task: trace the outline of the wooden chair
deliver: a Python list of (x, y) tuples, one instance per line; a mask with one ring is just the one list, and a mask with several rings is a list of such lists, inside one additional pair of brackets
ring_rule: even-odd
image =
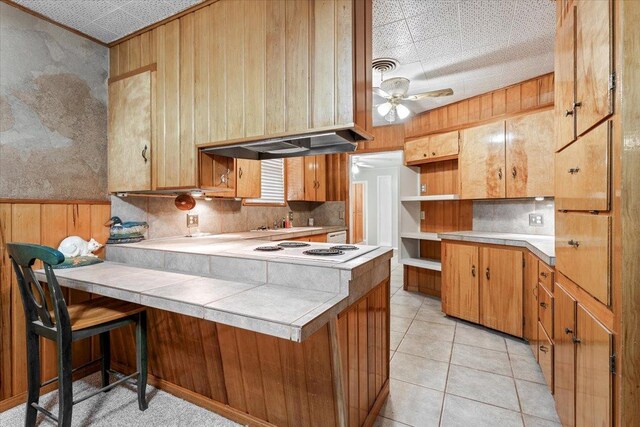
[[(59, 426), (71, 426), (72, 406), (101, 392), (106, 391), (121, 383), (137, 376), (137, 388), (139, 409), (144, 411), (147, 407), (146, 394), (147, 370), (146, 322), (146, 310), (138, 305), (108, 298), (101, 298), (67, 307), (52, 267), (64, 261), (64, 254), (52, 248), (38, 245), (21, 243), (7, 243), (7, 250), (16, 274), (26, 320), (26, 333), (28, 391), (25, 426), (35, 426), (37, 410), (56, 421)], [(109, 331), (131, 323), (136, 323), (136, 353), (137, 371), (110, 384), (109, 373), (119, 374), (110, 369), (110, 348)], [(99, 361), (101, 361), (102, 389), (73, 400), (72, 385), (72, 373)], [(72, 342), (91, 337), (99, 334), (102, 355), (100, 359), (92, 361), (72, 370)], [(40, 376), (40, 336), (55, 342), (57, 350), (58, 368), (58, 376), (42, 384)], [(58, 380), (59, 409), (57, 417), (39, 405), (40, 387)], [(31, 269), (36, 260), (43, 261), (51, 302), (53, 306), (52, 311), (44, 289)]]

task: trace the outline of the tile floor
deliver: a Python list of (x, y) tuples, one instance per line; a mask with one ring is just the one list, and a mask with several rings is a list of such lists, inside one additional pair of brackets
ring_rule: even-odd
[(444, 316), (440, 308), (440, 300), (402, 290), (403, 268), (392, 260), (391, 287), (391, 338), (390, 395), (377, 420), (376, 427), (428, 426), (461, 427), (498, 426), (518, 426), (535, 427), (560, 426), (553, 400), (528, 344), (518, 339), (465, 322)]

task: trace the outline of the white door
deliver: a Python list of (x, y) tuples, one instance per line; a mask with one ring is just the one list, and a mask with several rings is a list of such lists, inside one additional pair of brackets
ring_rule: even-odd
[(392, 177), (389, 175), (377, 176), (377, 200), (378, 204), (377, 209), (378, 213), (377, 218), (377, 224), (378, 246), (392, 246), (392, 199)]

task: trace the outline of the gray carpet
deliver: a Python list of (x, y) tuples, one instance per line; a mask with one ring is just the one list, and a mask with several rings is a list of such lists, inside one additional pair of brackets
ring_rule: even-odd
[[(72, 421), (72, 426), (102, 426), (106, 427), (143, 426), (147, 427), (156, 426), (199, 426), (236, 427), (240, 425), (212, 412), (150, 386), (147, 387), (148, 409), (143, 412), (138, 409), (136, 389), (133, 385), (121, 384), (107, 393), (102, 393), (74, 406)], [(25, 405), (20, 405), (0, 414), (0, 426), (4, 427), (23, 426)], [(74, 382), (74, 396), (78, 397), (91, 390), (96, 390), (100, 388), (100, 377), (98, 373)], [(57, 390), (40, 397), (40, 404), (57, 416)], [(40, 414), (37, 425), (45, 427), (54, 426), (55, 422)]]

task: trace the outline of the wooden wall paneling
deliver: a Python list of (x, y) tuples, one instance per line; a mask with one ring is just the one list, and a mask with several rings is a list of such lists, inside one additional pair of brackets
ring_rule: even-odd
[(421, 268), (404, 265), (404, 289), (410, 291), (419, 292), (436, 297), (441, 297), (441, 274), (437, 271), (428, 270)]
[(140, 66), (146, 66), (153, 63), (152, 58), (151, 31), (140, 34), (138, 37), (140, 45)]
[[(468, 100), (468, 118), (470, 123), (476, 122), (480, 120), (480, 97), (475, 97)], [(432, 129), (433, 132), (437, 129)]]
[(468, 122), (469, 118), (468, 113), (469, 115), (469, 104), (468, 100), (463, 100), (457, 104), (458, 106), (457, 110), (458, 116), (457, 124), (460, 125), (464, 125)]
[(304, 348), (292, 342), (287, 342), (280, 340), (281, 357), (284, 376), (286, 404), (288, 416), (289, 420), (294, 420), (292, 424), (299, 423), (300, 426), (311, 426), (310, 411), (310, 404), (304, 364)]
[[(303, 344), (294, 344), (303, 348), (304, 356), (304, 363), (306, 375), (307, 393), (309, 396), (309, 408), (312, 425), (320, 425), (329, 427), (336, 425), (336, 411), (334, 399), (331, 364), (331, 358), (328, 326), (324, 326), (310, 337)], [(293, 426), (296, 420), (290, 420)]]
[(194, 38), (193, 54), (194, 66), (194, 86), (193, 84), (194, 97), (193, 112), (194, 124), (193, 128), (195, 144), (201, 144), (209, 141), (210, 113), (209, 109), (210, 79), (210, 73), (215, 74), (219, 79), (221, 73), (216, 73), (216, 64), (212, 63), (210, 68), (210, 46), (212, 26), (211, 7), (205, 7), (194, 12), (194, 28), (193, 32)]
[(357, 152), (364, 152), (389, 151), (398, 150), (402, 150), (404, 146), (404, 141), (405, 127), (402, 125), (387, 125), (383, 126), (377, 126), (372, 128), (371, 131), (375, 139), (371, 141), (363, 141), (358, 143)]
[(536, 80), (530, 80), (523, 83), (521, 87), (521, 108), (525, 110), (535, 108), (538, 106), (538, 84)]
[(433, 195), (456, 194), (460, 194), (458, 175), (458, 160), (453, 160), (442, 161), (424, 164), (420, 166), (421, 170), (421, 184), (426, 184), (426, 191), (420, 195)]
[(300, 43), (309, 39), (309, 7), (310, 3), (304, 0), (292, 0), (286, 2), (285, 49), (285, 70), (287, 90), (285, 92), (285, 103), (287, 112), (286, 119), (286, 131), (300, 131), (309, 128), (309, 52), (309, 47), (307, 43)]
[(367, 321), (368, 301), (364, 297), (357, 305), (358, 328), (357, 337), (358, 373), (358, 396), (359, 418), (359, 425), (362, 425), (368, 413), (368, 378), (367, 335)]
[(503, 116), (506, 112), (506, 89), (501, 89), (492, 92), (492, 117), (496, 117)]
[(358, 390), (359, 385), (358, 378), (359, 363), (358, 352), (358, 315), (357, 310), (348, 310), (346, 315), (347, 319), (348, 339), (347, 349), (348, 357), (348, 392), (349, 426), (360, 425)]
[(506, 103), (505, 110), (507, 114), (519, 112), (521, 108), (521, 85), (516, 85), (510, 87), (506, 89)]
[(421, 232), (443, 232), (450, 231), (469, 230), (472, 228), (473, 208), (472, 201), (465, 200), (463, 201), (453, 201), (421, 202), (421, 208), (425, 213), (425, 219), (421, 221)]
[(260, 0), (245, 0), (245, 13), (244, 40), (244, 102), (245, 128), (244, 136), (248, 137), (265, 134), (265, 115), (267, 109), (273, 108), (266, 96), (266, 67), (265, 39), (266, 25), (265, 19), (267, 2)]
[(480, 120), (485, 120), (489, 119), (493, 117), (493, 108), (492, 104), (493, 102), (493, 98), (492, 93), (488, 93), (480, 96)]
[[(209, 27), (210, 32), (209, 53), (209, 63), (212, 71), (217, 70), (221, 72), (209, 72), (209, 123), (210, 141), (222, 141), (226, 139), (228, 131), (227, 110), (228, 99), (227, 95), (227, 85), (235, 80), (228, 80), (225, 70), (227, 66), (227, 43), (228, 37), (226, 29), (227, 15), (226, 16), (227, 2), (217, 2), (209, 6), (210, 10), (211, 23)], [(235, 93), (237, 98), (240, 89), (238, 86)]]
[(118, 52), (118, 74), (123, 74), (129, 71), (129, 44), (125, 42), (120, 44), (117, 46)]
[(242, 370), (238, 353), (239, 351), (236, 339), (234, 328), (225, 325), (217, 324), (217, 328), (218, 338), (220, 343), (221, 357), (224, 375), (224, 381), (229, 405), (243, 411), (247, 411), (247, 404), (244, 392), (242, 378)]
[(12, 396), (12, 332), (11, 323), (13, 306), (12, 301), (12, 286), (13, 269), (10, 260), (6, 251), (6, 243), (11, 240), (12, 232), (11, 234), (12, 221), (11, 217), (12, 205), (8, 203), (0, 203), (0, 401)]
[(256, 339), (256, 335), (254, 332), (242, 329), (234, 328), (235, 337), (237, 345), (238, 355), (241, 369), (242, 385), (246, 401), (246, 407), (248, 413), (262, 419), (267, 419), (266, 400), (264, 389)]
[(267, 420), (275, 425), (288, 426), (288, 421), (286, 407), (286, 401), (284, 387), (282, 380), (283, 374), (280, 351), (277, 338), (261, 334), (255, 334), (259, 360), (265, 399), (265, 406), (267, 414)]
[(552, 72), (552, 74), (543, 75), (537, 80), (538, 84), (538, 105), (541, 106), (546, 105), (550, 105), (554, 103), (554, 80), (555, 76)]
[(128, 71), (134, 70), (141, 67), (141, 36), (137, 36), (131, 39), (126, 42), (129, 46)]
[(119, 73), (119, 50), (118, 46), (113, 48), (109, 49), (109, 76), (112, 77), (117, 76)]
[[(195, 172), (196, 172), (195, 161), (196, 152), (194, 135), (195, 123), (194, 105), (195, 99), (194, 85), (195, 81), (195, 70), (196, 66), (194, 53), (195, 35), (194, 14), (187, 14), (179, 20), (179, 98), (180, 102), (179, 109), (180, 124), (179, 129), (179, 177), (177, 183), (173, 186), (182, 187), (192, 187), (196, 185)], [(176, 159), (171, 156), (174, 163)], [(198, 35), (199, 40), (202, 35)]]

